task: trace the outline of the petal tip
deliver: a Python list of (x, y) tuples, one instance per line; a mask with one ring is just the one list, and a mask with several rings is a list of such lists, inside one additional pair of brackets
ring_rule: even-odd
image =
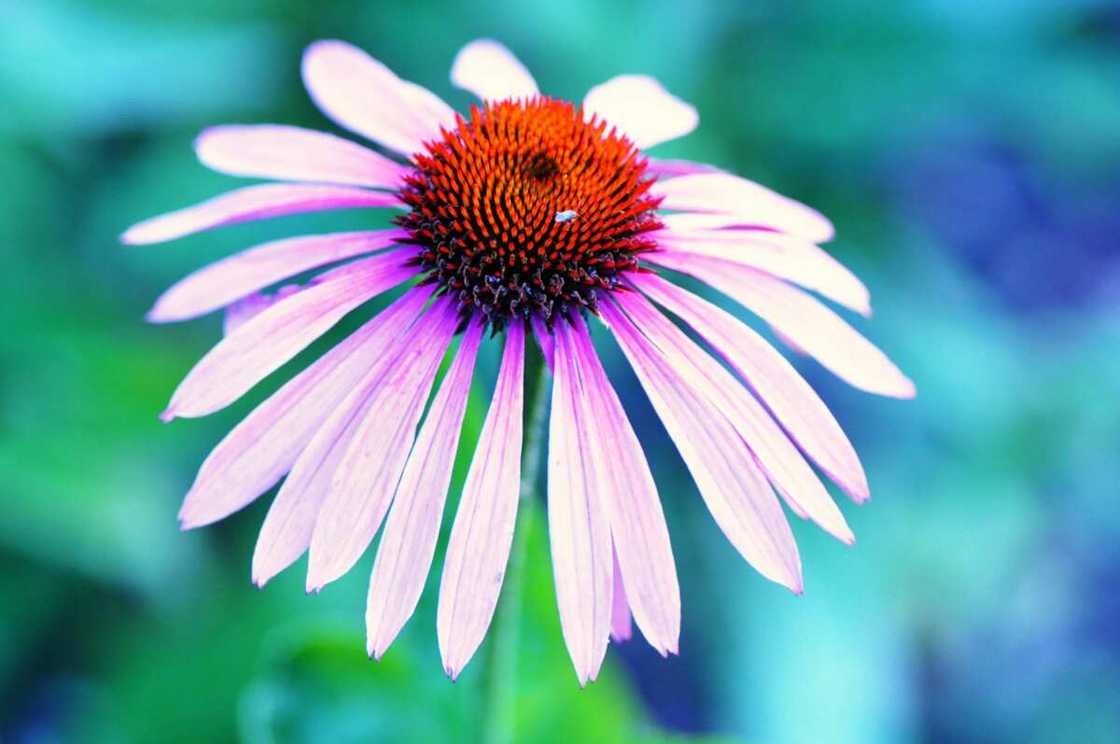
[(149, 239), (146, 235), (146, 222), (141, 222), (128, 228), (118, 236), (121, 244), (129, 246), (140, 245), (155, 242)]
[(178, 321), (182, 319), (175, 312), (171, 310), (162, 302), (158, 300), (144, 315), (144, 320), (149, 323), (156, 324), (164, 324)]
[(275, 572), (268, 570), (258, 562), (254, 560), (251, 570), (251, 580), (254, 585), (261, 589), (275, 576)]

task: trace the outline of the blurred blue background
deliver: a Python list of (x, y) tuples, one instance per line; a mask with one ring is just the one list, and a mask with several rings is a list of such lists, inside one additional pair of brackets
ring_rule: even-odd
[[(301, 49), (321, 36), (346, 38), (462, 109), (469, 101), (446, 77), (455, 51), (476, 36), (494, 36), (518, 53), (547, 93), (577, 100), (592, 85), (620, 72), (650, 72), (701, 111), (700, 129), (654, 153), (714, 162), (808, 202), (834, 218), (839, 236), (829, 249), (866, 279), (877, 316), (856, 323), (916, 380), (920, 396), (913, 403), (876, 399), (847, 388), (811, 362), (798, 360), (862, 453), (875, 498), (863, 508), (844, 506), (860, 542), (847, 549), (804, 522), (795, 525), (805, 564), (806, 594), (796, 598), (759, 578), (720, 536), (616, 348), (600, 344), (650, 456), (670, 521), (685, 602), (680, 657), (663, 661), (639, 639), (610, 651), (600, 682), (580, 691), (561, 643), (541, 515), (530, 523), (532, 561), (518, 656), (518, 741), (997, 742), (1120, 742), (1120, 138), (1120, 6), (1101, 0), (743, 3), (389, 3), (292, 0), (5, 0), (0, 3), (0, 218), (5, 306), (0, 358), (0, 741), (470, 741), (481, 726), (487, 645), (455, 686), (441, 672), (435, 640), (433, 580), (416, 616), (381, 663), (365, 658), (362, 617), (371, 557), (319, 597), (304, 596), (302, 562), (260, 592), (249, 584), (250, 553), (268, 498), (210, 530), (180, 534), (174, 517), (207, 449), (291, 369), (282, 371), (246, 400), (208, 419), (161, 425), (156, 418), (174, 385), (220, 333), (218, 317), (175, 327), (147, 327), (141, 317), (164, 286), (207, 261), (273, 237), (372, 224), (369, 215), (338, 213), (241, 226), (154, 247), (121, 248), (116, 235), (137, 220), (234, 186), (194, 162), (191, 138), (209, 123), (274, 121), (329, 129), (303, 92), (298, 74)], [(481, 386), (471, 406), (467, 446), (485, 409)]]

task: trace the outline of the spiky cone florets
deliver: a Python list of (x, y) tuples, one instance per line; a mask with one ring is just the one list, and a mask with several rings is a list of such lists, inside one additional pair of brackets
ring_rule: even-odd
[(417, 261), (427, 272), (427, 279), (458, 300), (465, 317), (478, 312), (495, 331), (514, 318), (537, 315), (548, 324), (583, 308), (595, 313), (600, 292), (619, 289), (623, 273), (638, 270), (637, 256), (657, 246), (648, 233), (661, 227), (654, 213), (659, 200), (647, 194), (653, 179), (645, 177), (646, 160), (629, 140), (572, 104), (544, 97), (509, 100), (472, 107), (469, 120), (457, 116), (457, 125), (415, 157), (416, 169), (406, 177), (401, 196), (411, 210), (396, 221), (412, 234), (408, 242), (420, 247)]

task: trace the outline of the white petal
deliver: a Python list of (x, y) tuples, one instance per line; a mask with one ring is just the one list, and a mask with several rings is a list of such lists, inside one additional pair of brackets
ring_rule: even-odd
[(439, 137), (441, 125), (450, 129), (455, 123), (454, 112), (435, 95), (415, 84), (402, 80), (384, 65), (356, 47), (340, 41), (329, 40), (315, 42), (308, 47), (303, 57), (303, 77), (307, 90), (319, 108), (339, 125), (403, 154), (410, 155), (422, 150), (424, 141)]
[(194, 143), (199, 160), (212, 169), (229, 174), (248, 177), (341, 184), (387, 189), (397, 189), (406, 171), (405, 167), (361, 145), (327, 133), (290, 126), (265, 124), (261, 125), (227, 125), (211, 127), (202, 132)]
[(654, 78), (642, 75), (620, 75), (594, 87), (588, 92), (583, 102), (584, 113), (597, 115), (631, 139), (637, 147), (643, 149), (686, 135), (696, 128), (699, 118), (694, 107), (671, 94)]
[(661, 209), (680, 210), (727, 215), (740, 224), (766, 227), (803, 237), (814, 243), (828, 242), (834, 235), (834, 229), (830, 221), (815, 210), (752, 181), (727, 173), (701, 173), (656, 181), (650, 190), (650, 195), (662, 197)]
[(536, 82), (524, 66), (506, 47), (495, 41), (487, 39), (479, 39), (468, 44), (456, 55), (451, 72), (451, 80), (457, 87), (470, 91), (484, 101), (495, 101), (513, 98), (527, 99), (538, 94)]

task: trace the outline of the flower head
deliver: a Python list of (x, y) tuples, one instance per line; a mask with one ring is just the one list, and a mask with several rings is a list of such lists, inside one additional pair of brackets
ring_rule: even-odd
[[(854, 537), (810, 462), (859, 503), (870, 495), (859, 458), (826, 406), (792, 366), (761, 336), (728, 312), (674, 283), (674, 273), (691, 275), (745, 306), (787, 341), (856, 387), (886, 396), (911, 397), (914, 385), (876, 348), (808, 290), (865, 315), (870, 312), (867, 289), (817, 244), (832, 238), (832, 226), (821, 214), (765, 188), (702, 163), (649, 159), (641, 150), (693, 130), (697, 113), (650, 78), (624, 75), (597, 86), (578, 107), (540, 94), (530, 74), (506, 49), (491, 41), (472, 42), (455, 59), (451, 80), (482, 99), (465, 117), (348, 44), (314, 43), (304, 56), (304, 79), (315, 102), (335, 122), (401, 156), (397, 160), (337, 136), (274, 124), (207, 129), (195, 143), (201, 161), (218, 171), (279, 182), (248, 186), (130, 228), (125, 243), (153, 243), (220, 226), (286, 214), (344, 208), (401, 209), (392, 229), (304, 236), (266, 243), (203, 268), (166, 291), (148, 316), (155, 322), (182, 320), (226, 308), (226, 336), (186, 375), (162, 417), (200, 417), (230, 404), (360, 305), (402, 285), (403, 295), (263, 401), (206, 458), (179, 514), (185, 529), (221, 520), (282, 481), (264, 522), (253, 559), (253, 579), (260, 585), (309, 552), (307, 589), (318, 590), (350, 569), (381, 529), (366, 615), (369, 653), (380, 658), (414, 611), (432, 561), (477, 355), (488, 334), (504, 336), (500, 371), (452, 528), (440, 588), (437, 632), (445, 669), (454, 678), (480, 645), (494, 613), (513, 536), (521, 474), (524, 365), (527, 346), (535, 337), (553, 374), (548, 437), (548, 519), (561, 626), (581, 684), (596, 677), (609, 639), (628, 639), (632, 616), (647, 641), (662, 654), (677, 653), (680, 619), (679, 588), (661, 504), (643, 450), (593, 345), (587, 322), (608, 326), (682, 456), (712, 516), (739, 552), (763, 575), (800, 593), (802, 577), (798, 551), (780, 502), (849, 544)], [(295, 275), (324, 269), (304, 285), (282, 284)], [(668, 314), (692, 328), (707, 349), (683, 332)], [(453, 359), (437, 385), (441, 361), (454, 346)]]

